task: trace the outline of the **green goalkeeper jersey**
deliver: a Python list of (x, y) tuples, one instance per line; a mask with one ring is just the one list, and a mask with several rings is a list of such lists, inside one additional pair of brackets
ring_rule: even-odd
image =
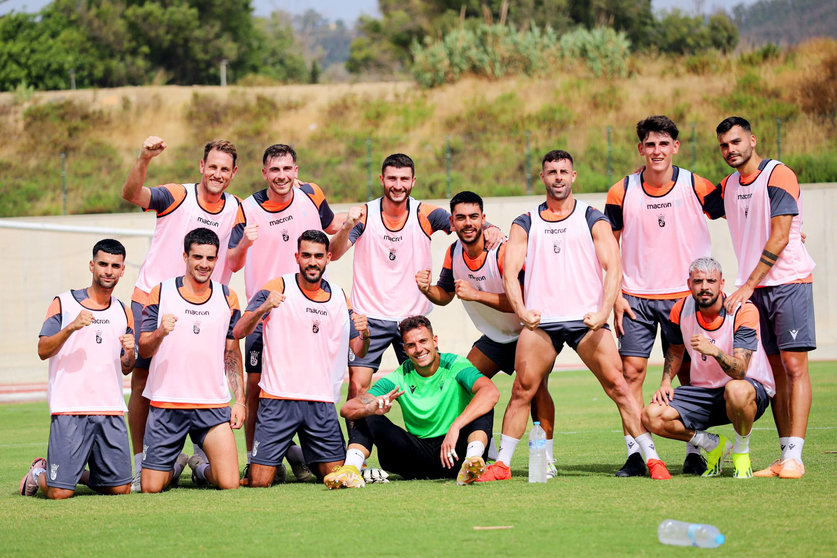
[(404, 392), (397, 400), (401, 407), (402, 413), (407, 431), (421, 438), (444, 436), (452, 423), (462, 412), (473, 397), (473, 385), (482, 375), (466, 358), (450, 353), (440, 353), (440, 366), (431, 377), (424, 377), (417, 372), (412, 362), (407, 360), (393, 372), (377, 381), (368, 392), (374, 396), (382, 396), (399, 386)]

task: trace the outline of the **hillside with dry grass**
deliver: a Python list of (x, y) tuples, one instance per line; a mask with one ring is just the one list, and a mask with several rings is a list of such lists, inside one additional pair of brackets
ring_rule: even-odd
[(444, 197), (448, 190), (467, 188), (489, 195), (515, 195), (538, 189), (537, 174), (541, 155), (548, 149), (567, 148), (576, 158), (580, 191), (601, 191), (639, 164), (633, 125), (649, 114), (668, 114), (681, 128), (681, 149), (675, 162), (717, 182), (727, 171), (717, 152), (714, 127), (721, 119), (734, 113), (752, 120), (762, 155), (776, 157), (778, 153), (807, 182), (837, 181), (837, 131), (835, 124), (837, 65), (837, 41), (820, 39), (786, 51), (768, 47), (739, 56), (704, 55), (673, 59), (665, 56), (632, 58), (630, 76), (617, 79), (596, 79), (583, 66), (550, 67), (536, 77), (512, 77), (490, 81), (473, 78), (426, 91), (409, 82), (267, 87), (151, 87), (36, 93), (24, 91), (0, 94), (0, 125), (7, 140), (0, 148), (0, 167), (3, 171), (0, 216), (62, 213), (62, 156), (64, 152), (68, 214), (131, 210), (119, 197), (121, 185), (141, 143), (148, 134), (161, 135), (170, 148), (151, 164), (148, 183), (195, 180), (203, 143), (218, 136), (232, 140), (239, 149), (239, 173), (230, 190), (242, 197), (263, 186), (260, 157), (267, 144), (292, 143), (299, 151), (300, 177), (320, 183), (332, 201), (361, 201), (378, 192), (377, 179), (381, 159), (399, 150), (415, 157), (420, 197)]

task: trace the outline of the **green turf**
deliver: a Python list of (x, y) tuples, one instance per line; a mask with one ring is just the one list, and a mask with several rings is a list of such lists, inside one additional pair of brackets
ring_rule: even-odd
[[(814, 400), (804, 455), (807, 473), (799, 482), (774, 479), (732, 480), (731, 465), (722, 478), (702, 479), (679, 475), (685, 447), (680, 443), (658, 439), (658, 450), (675, 477), (666, 483), (645, 478), (618, 479), (612, 476), (625, 459), (617, 411), (588, 372), (554, 373), (550, 383), (557, 407), (556, 451), (560, 476), (541, 486), (526, 483), (526, 446), (521, 444), (513, 462), (513, 480), (458, 488), (453, 481), (399, 481), (352, 490), (328, 491), (322, 485), (291, 483), (267, 489), (244, 489), (225, 493), (192, 487), (187, 470), (180, 488), (160, 495), (95, 496), (83, 487), (76, 498), (60, 502), (18, 496), (18, 483), (34, 457), (45, 455), (49, 421), (45, 403), (0, 405), (0, 555), (53, 556), (123, 555), (128, 556), (216, 555), (295, 556), (464, 556), (625, 555), (674, 556), (713, 552), (717, 555), (766, 556), (834, 556), (837, 551), (837, 454), (827, 453), (837, 450), (837, 363), (812, 364)], [(728, 538), (721, 549), (710, 551), (663, 546), (656, 541), (656, 525), (666, 518), (716, 524)], [(750, 442), (754, 469), (764, 467), (778, 455), (777, 439), (769, 411), (757, 424)], [(502, 393), (496, 420), (498, 433), (511, 382), (505, 375), (498, 380)], [(645, 386), (649, 394), (660, 372), (653, 369)], [(475, 530), (474, 526), (511, 526), (501, 530)], [(733, 435), (730, 426), (715, 430)]]

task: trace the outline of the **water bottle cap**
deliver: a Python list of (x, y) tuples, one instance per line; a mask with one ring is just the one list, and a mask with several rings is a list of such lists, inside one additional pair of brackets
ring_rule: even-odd
[(725, 541), (725, 536), (722, 534), (718, 534), (715, 538), (715, 542), (719, 545), (723, 544)]

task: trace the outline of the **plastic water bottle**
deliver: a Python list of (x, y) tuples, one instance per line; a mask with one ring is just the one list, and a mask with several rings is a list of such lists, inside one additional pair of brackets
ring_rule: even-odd
[(705, 548), (714, 548), (719, 546), (725, 542), (725, 536), (721, 534), (717, 527), (706, 524), (691, 523), (670, 519), (665, 519), (658, 527), (658, 538), (661, 543), (670, 545), (681, 546), (689, 546)]
[(547, 483), (546, 473), (547, 471), (546, 454), (546, 436), (545, 431), (541, 428), (540, 423), (536, 421), (529, 434), (529, 456), (528, 479), (529, 483)]

